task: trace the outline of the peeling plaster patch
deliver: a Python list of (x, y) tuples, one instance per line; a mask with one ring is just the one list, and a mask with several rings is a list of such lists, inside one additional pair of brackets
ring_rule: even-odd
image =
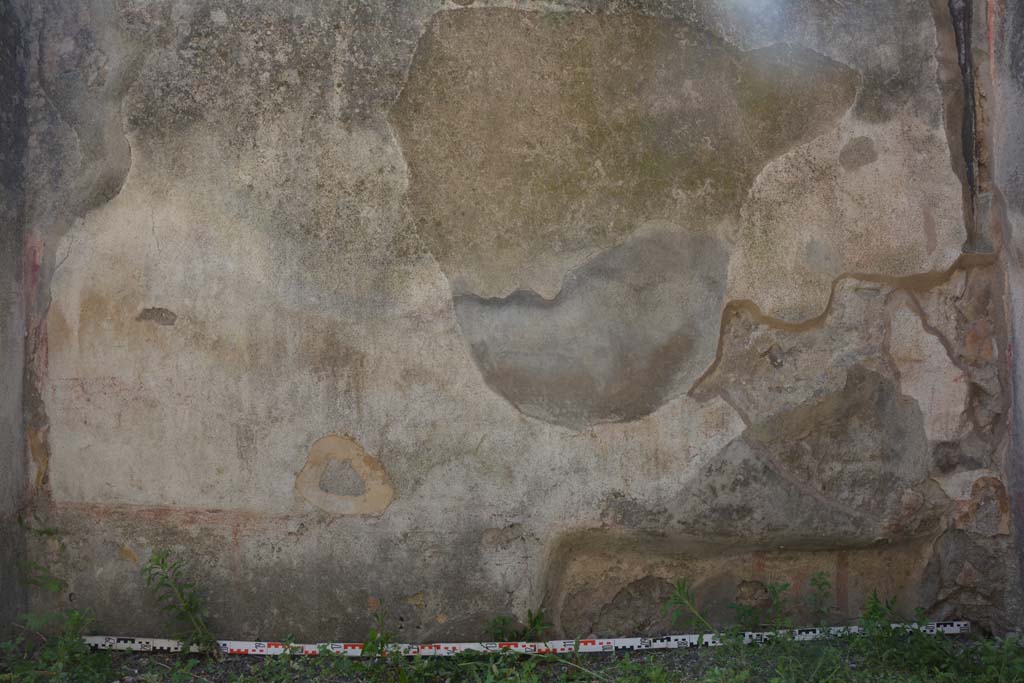
[[(602, 529), (571, 533), (552, 540), (545, 580), (545, 606), (552, 616), (556, 633), (626, 632), (637, 626), (637, 613), (656, 614), (660, 603), (661, 580), (671, 583), (680, 576), (689, 576), (698, 599), (697, 608), (712, 621), (734, 619), (725, 604), (737, 598), (738, 586), (747, 581), (786, 580), (797, 590), (809, 589), (805, 581), (817, 571), (827, 572), (837, 589), (837, 618), (853, 617), (873, 590), (885, 591), (905, 604), (914, 604), (909, 588), (921, 574), (931, 539), (878, 544), (853, 548), (789, 548), (782, 550), (775, 545), (759, 545), (751, 539), (694, 538), (653, 535), (624, 536), (616, 530)], [(630, 599), (637, 607), (629, 610), (617, 609)], [(797, 619), (810, 621), (812, 614), (797, 614)], [(807, 608), (794, 604), (797, 613)]]
[(918, 314), (903, 300), (892, 306), (889, 350), (899, 373), (900, 391), (917, 401), (924, 416), (926, 434), (930, 442), (954, 440), (960, 435), (965, 423), (964, 413), (967, 404), (968, 384), (962, 371), (954, 365), (939, 338), (925, 330)]
[[(367, 454), (359, 444), (347, 437), (329, 435), (320, 439), (311, 446), (307, 461), (296, 480), (295, 493), (321, 510), (338, 515), (379, 515), (389, 506), (395, 495), (389, 479), (379, 460)], [(321, 480), (332, 461), (347, 463), (362, 480), (364, 488), (362, 495), (337, 495), (324, 490), (321, 486)]]

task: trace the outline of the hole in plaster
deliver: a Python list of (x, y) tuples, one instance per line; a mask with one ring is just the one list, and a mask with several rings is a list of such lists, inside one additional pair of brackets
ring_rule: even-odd
[[(349, 437), (329, 435), (318, 440), (311, 446), (306, 463), (296, 478), (295, 491), (297, 495), (321, 510), (338, 515), (380, 515), (390, 504), (394, 497), (394, 490), (380, 460), (366, 453), (359, 444)], [(351, 480), (346, 477), (353, 477), (361, 482), (359, 496), (332, 492), (329, 488), (335, 486), (341, 491), (350, 490)], [(329, 472), (333, 465), (336, 473)]]
[(150, 307), (142, 310), (136, 318), (136, 321), (147, 322), (152, 322), (164, 326), (173, 326), (178, 316), (172, 311), (168, 309), (160, 307)]

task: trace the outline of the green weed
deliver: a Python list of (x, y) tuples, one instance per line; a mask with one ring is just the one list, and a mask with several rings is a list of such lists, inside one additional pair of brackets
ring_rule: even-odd
[(160, 609), (186, 629), (179, 637), (182, 642), (183, 651), (187, 653), (194, 646), (204, 653), (219, 655), (216, 640), (206, 621), (206, 611), (204, 602), (195, 582), (189, 579), (186, 565), (182, 560), (173, 558), (167, 550), (155, 551), (141, 570), (147, 587), (154, 592)]
[[(22, 636), (0, 644), (0, 681), (16, 681), (23, 683), (51, 682), (68, 683), (107, 683), (113, 679), (110, 658), (106, 653), (92, 652), (82, 639), (91, 622), (90, 617), (84, 612), (73, 610), (65, 613), (29, 616), (23, 617), (24, 629), (30, 633), (29, 637)], [(46, 637), (39, 628), (44, 626), (51, 628), (58, 625), (57, 635)]]
[(820, 571), (813, 574), (810, 580), (811, 590), (808, 600), (808, 605), (815, 627), (821, 627), (826, 626), (832, 613), (832, 606), (831, 584), (825, 572)]
[(535, 612), (528, 609), (526, 624), (523, 628), (516, 628), (516, 621), (511, 617), (505, 615), (496, 617), (489, 622), (487, 629), (493, 641), (500, 642), (526, 642), (543, 641), (551, 626), (548, 622), (543, 609), (539, 609)]
[[(919, 629), (892, 629), (891, 622), (898, 621), (894, 602), (872, 593), (864, 606), (859, 622), (863, 633), (804, 643), (782, 634), (757, 647), (743, 644), (743, 630), (787, 629), (792, 626), (787, 582), (767, 584), (768, 599), (758, 607), (732, 605), (737, 624), (717, 629), (698, 607), (693, 584), (680, 578), (663, 608), (677, 627), (684, 624), (721, 639), (722, 647), (698, 651), (588, 658), (579, 655), (466, 653), (455, 657), (406, 657), (395, 650), (395, 635), (386, 628), (386, 613), (379, 609), (364, 641), (364, 658), (354, 659), (322, 649), (318, 657), (307, 657), (288, 647), (282, 655), (258, 660), (233, 676), (220, 668), (227, 664), (212, 658), (185, 657), (173, 659), (150, 656), (143, 670), (128, 675), (117, 666), (128, 657), (92, 651), (81, 640), (91, 621), (83, 611), (24, 615), (18, 626), (25, 634), (0, 644), (0, 683), (26, 682), (97, 683), (121, 679), (149, 683), (228, 683), (287, 683), (295, 680), (334, 683), (543, 683), (592, 681), (609, 683), (1024, 683), (1024, 642), (1017, 638), (968, 640), (928, 635)], [(142, 569), (147, 585), (156, 592), (162, 610), (188, 630), (185, 641), (211, 652), (214, 644), (199, 591), (183, 563), (160, 551)], [(542, 641), (550, 627), (543, 610), (528, 611), (525, 626), (501, 616), (489, 624), (490, 635), (495, 641)], [(806, 606), (820, 626), (832, 615), (831, 587), (825, 574), (814, 574)], [(67, 584), (38, 565), (29, 576), (38, 578), (36, 585), (46, 590), (61, 591)], [(687, 661), (688, 673), (671, 671), (669, 664)], [(925, 623), (925, 614), (918, 612), (917, 624)]]

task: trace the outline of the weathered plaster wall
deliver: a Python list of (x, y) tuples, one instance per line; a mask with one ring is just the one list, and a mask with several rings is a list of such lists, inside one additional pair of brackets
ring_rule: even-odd
[(25, 335), (20, 266), (23, 221), (22, 162), (25, 143), (25, 81), (24, 40), (21, 23), (11, 3), (0, 0), (0, 94), (0, 188), (0, 633), (5, 632), (11, 619), (25, 607), (26, 596), (19, 573), (18, 561), (24, 554), (22, 532), (17, 523), (17, 515), (25, 493), (24, 440), (22, 425), (22, 384)]
[(236, 636), (359, 637), (382, 602), (393, 627), (410, 640), (479, 635), (488, 618), (542, 605), (567, 634), (652, 628), (669, 581), (688, 575), (711, 608), (773, 580), (790, 580), (799, 594), (814, 570), (828, 571), (836, 587), (836, 619), (849, 618), (874, 588), (938, 616), (957, 614), (1003, 630), (1021, 615), (1013, 499), (1005, 281), (964, 125), (965, 99), (953, 22), (945, 2), (490, 2), (38, 0), (24, 5), (31, 35), (26, 267), (31, 274), (25, 408), (35, 516), (60, 530), (60, 539), (33, 539), (32, 556), (69, 580), (57, 603), (91, 607), (108, 631), (164, 631), (137, 571), (154, 548), (174, 548), (202, 569), (216, 627)]
[[(1003, 259), (1010, 295), (1008, 303), (1012, 324), (1010, 345), (1018, 350), (1024, 340), (1024, 4), (992, 0), (986, 16), (990, 36), (988, 62), (992, 78), (991, 133), (992, 160), (990, 172), (993, 182), (993, 203), (1002, 222), (1004, 239)], [(1008, 474), (1016, 491), (1024, 489), (1024, 416), (1020, 408), (1021, 390), (1024, 385), (1024, 368), (1018, 360), (1012, 363), (1015, 409), (1012, 413), (1013, 450), (1016, 455), (1008, 464)], [(1024, 497), (1018, 495), (1013, 499), (1018, 529), (1024, 528)], [(1024, 565), (1024, 544), (1018, 544), (1018, 556)]]

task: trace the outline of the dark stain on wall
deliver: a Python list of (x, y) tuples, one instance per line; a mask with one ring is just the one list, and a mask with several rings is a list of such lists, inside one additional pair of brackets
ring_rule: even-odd
[(847, 171), (853, 171), (876, 161), (878, 157), (873, 141), (870, 137), (861, 136), (852, 139), (843, 148), (840, 152), (839, 159), (841, 165)]
[(178, 316), (172, 311), (168, 309), (160, 307), (149, 307), (143, 309), (136, 318), (136, 321), (149, 322), (164, 326), (174, 326)]
[(23, 158), (28, 132), (25, 104), (27, 93), (24, 70), (25, 38), (21, 19), (7, 0), (0, 0), (0, 101), (0, 539), (4, 539), (0, 546), (0, 635), (5, 634), (14, 618), (26, 606), (26, 592), (20, 582), (20, 565), (24, 560), (24, 532), (15, 517), (24, 501), (26, 485), (24, 428), (22, 418), (22, 389), (25, 325), (21, 291), (24, 208), (24, 169)]

